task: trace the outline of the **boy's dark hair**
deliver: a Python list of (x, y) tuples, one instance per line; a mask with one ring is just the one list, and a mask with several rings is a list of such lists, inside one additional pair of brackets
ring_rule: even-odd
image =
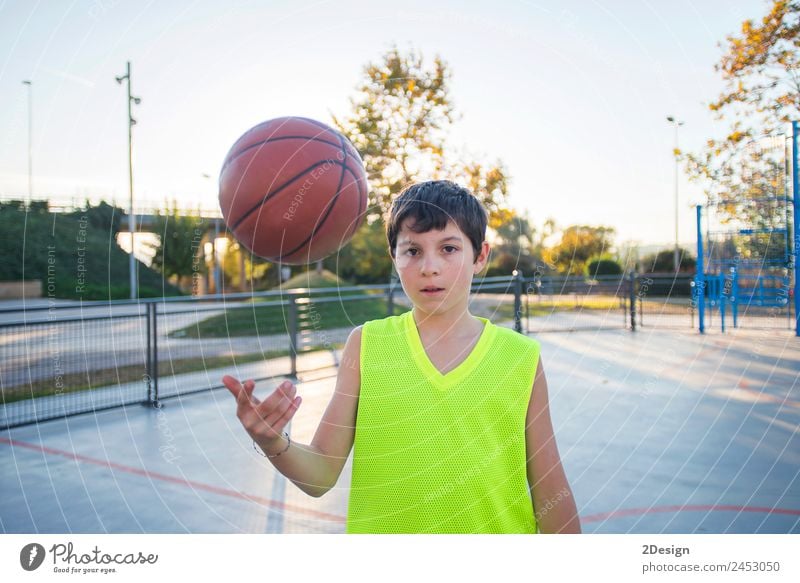
[(442, 230), (446, 228), (448, 220), (452, 220), (469, 239), (474, 249), (474, 262), (480, 253), (482, 244), (485, 238), (488, 219), (486, 211), (478, 199), (469, 190), (450, 181), (440, 180), (417, 183), (406, 187), (393, 202), (386, 227), (387, 237), (391, 256), (395, 257), (397, 237), (404, 220), (413, 218), (413, 226), (409, 226), (415, 233), (424, 233), (433, 229)]

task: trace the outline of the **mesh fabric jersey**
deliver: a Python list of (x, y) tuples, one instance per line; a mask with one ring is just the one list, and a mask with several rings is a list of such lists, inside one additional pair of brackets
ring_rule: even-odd
[(354, 445), (352, 477), (346, 528), (347, 533), (535, 533), (537, 529), (527, 481), (525, 431), (526, 414), (540, 351), (539, 343), (511, 330), (497, 326), (480, 317), (485, 327), (470, 354), (454, 369), (442, 375), (429, 360), (422, 343), (411, 311), (401, 315), (368, 322), (362, 328), (360, 373), (361, 382)]

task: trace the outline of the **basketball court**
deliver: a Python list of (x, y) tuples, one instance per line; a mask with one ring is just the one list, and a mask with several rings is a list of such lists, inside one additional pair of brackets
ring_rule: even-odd
[[(538, 336), (549, 383), (551, 410), (560, 452), (586, 533), (800, 533), (800, 393), (798, 389), (800, 341), (785, 331), (740, 329), (699, 335), (694, 331), (609, 329), (583, 333), (551, 333)], [(166, 400), (160, 411), (136, 405), (15, 428), (0, 433), (0, 527), (6, 533), (344, 533), (350, 470), (349, 460), (335, 489), (321, 498), (309, 497), (275, 471), (267, 460), (257, 453), (236, 417), (234, 399), (225, 388)], [(290, 428), (294, 439), (308, 444), (334, 389), (336, 370), (333, 366), (301, 377), (297, 388), (304, 401)], [(244, 379), (269, 374), (269, 361), (202, 373), (212, 379), (233, 373)], [(256, 395), (267, 392), (267, 383), (260, 383)]]

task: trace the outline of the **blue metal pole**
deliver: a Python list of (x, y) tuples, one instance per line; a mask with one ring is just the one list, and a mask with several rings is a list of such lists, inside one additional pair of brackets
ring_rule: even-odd
[(793, 195), (793, 236), (794, 240), (792, 265), (795, 280), (794, 287), (795, 320), (796, 326), (796, 336), (800, 337), (800, 279), (797, 267), (800, 254), (800, 172), (798, 166), (800, 162), (798, 139), (800, 138), (800, 122), (792, 121), (792, 173)]
[(698, 204), (696, 208), (697, 222), (697, 258), (696, 267), (695, 286), (698, 310), (699, 327), (699, 331), (702, 335), (705, 330), (704, 314), (705, 314), (705, 288), (704, 265), (703, 242), (701, 226), (702, 206)]
[(738, 272), (737, 268), (732, 268), (732, 272), (731, 293), (731, 307), (733, 319), (733, 327), (736, 328), (738, 327)]

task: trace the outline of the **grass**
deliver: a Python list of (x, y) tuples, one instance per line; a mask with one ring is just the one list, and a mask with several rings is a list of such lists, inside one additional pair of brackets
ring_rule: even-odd
[[(56, 388), (54, 378), (41, 379), (28, 384), (7, 388), (2, 391), (3, 402), (7, 403), (39, 397), (60, 394), (73, 393), (138, 381), (144, 382), (147, 372), (143, 363), (61, 375), (62, 388)], [(244, 354), (175, 360), (159, 363), (159, 378), (202, 370), (222, 368), (281, 357), (290, 355), (288, 349)]]
[[(620, 299), (612, 296), (580, 297), (576, 301), (575, 297), (564, 297), (544, 299), (540, 301), (534, 296), (528, 301), (528, 313), (532, 316), (544, 316), (554, 312), (592, 310), (610, 310), (621, 309)], [(504, 302), (498, 305), (495, 313), (501, 318), (514, 318), (514, 307), (512, 302)], [(526, 310), (524, 299), (522, 304), (523, 316)]]
[[(281, 334), (287, 334), (289, 320), (288, 306), (260, 306), (254, 301), (250, 307), (228, 309), (225, 314), (210, 317), (195, 324), (173, 331), (169, 336), (177, 338), (226, 338), (230, 337)], [(314, 302), (298, 306), (298, 323), (301, 330), (311, 329), (322, 330), (353, 327), (369, 320), (382, 318), (387, 315), (386, 300), (382, 297), (348, 301)], [(321, 297), (318, 293), (315, 297)]]
[[(260, 306), (255, 301), (251, 306), (226, 310), (225, 314), (214, 316), (187, 327), (172, 332), (171, 337), (192, 338), (222, 338), (244, 336), (286, 334), (288, 329), (288, 306)], [(350, 301), (315, 302), (297, 307), (300, 329), (324, 330), (353, 327), (369, 320), (382, 318), (387, 315), (385, 298), (381, 297)], [(541, 301), (534, 297), (529, 300), (529, 313), (533, 316), (541, 316), (557, 311), (594, 310), (612, 310), (620, 308), (620, 299), (613, 296), (580, 296), (576, 299), (573, 295), (546, 298)], [(501, 301), (493, 313), (499, 318), (513, 318), (513, 302)], [(313, 297), (331, 296), (322, 292)]]
[[(297, 288), (313, 288), (321, 290), (308, 295), (304, 294), (302, 298), (312, 302), (298, 304), (298, 323), (300, 330), (326, 330), (340, 328), (351, 328), (369, 320), (387, 317), (387, 307), (385, 295), (381, 290), (358, 290), (339, 292), (340, 288), (350, 286), (350, 283), (327, 270), (317, 273), (315, 269), (296, 275), (282, 284), (281, 289), (288, 293)], [(223, 314), (210, 317), (197, 323), (171, 332), (169, 337), (198, 339), (207, 338), (224, 338), (242, 336), (258, 336), (288, 333), (289, 323), (288, 306), (260, 306), (261, 303), (288, 299), (288, 295), (278, 298), (254, 298), (250, 306), (242, 308), (230, 308)], [(333, 298), (366, 295), (376, 297), (358, 300), (342, 301), (313, 302), (314, 298)]]

